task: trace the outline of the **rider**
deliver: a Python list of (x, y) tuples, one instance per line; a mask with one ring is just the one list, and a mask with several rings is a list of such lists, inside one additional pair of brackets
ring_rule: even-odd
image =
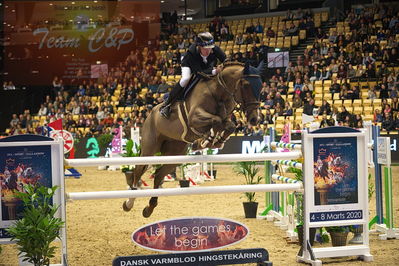
[(169, 118), (171, 110), (171, 105), (174, 103), (190, 80), (191, 74), (196, 74), (199, 72), (215, 75), (221, 71), (220, 67), (215, 68), (217, 61), (224, 62), (226, 58), (225, 53), (219, 47), (214, 44), (214, 39), (211, 33), (207, 32), (199, 33), (195, 43), (190, 46), (186, 54), (182, 60), (181, 67), (182, 76), (171, 91), (166, 101), (161, 108), (160, 112), (165, 118)]

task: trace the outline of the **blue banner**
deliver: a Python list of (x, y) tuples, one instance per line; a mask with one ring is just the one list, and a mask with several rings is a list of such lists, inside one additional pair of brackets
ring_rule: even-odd
[(310, 213), (310, 222), (322, 222), (331, 221), (348, 220), (352, 220), (363, 219), (363, 211), (361, 210), (352, 210), (350, 211), (344, 211), (324, 212), (320, 212)]
[(151, 265), (174, 266), (185, 265), (183, 266), (198, 265), (228, 265), (233, 264), (256, 263), (264, 263), (264, 265), (273, 265), (269, 260), (269, 253), (264, 249), (259, 248), (257, 249), (227, 250), (222, 251), (204, 252), (180, 253), (152, 255), (134, 256), (116, 257), (113, 261), (113, 266), (142, 265)]

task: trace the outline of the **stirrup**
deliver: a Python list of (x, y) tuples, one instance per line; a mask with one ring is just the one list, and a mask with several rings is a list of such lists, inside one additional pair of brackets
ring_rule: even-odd
[(171, 111), (171, 109), (170, 111), (171, 107), (170, 105), (166, 105), (160, 108), (160, 113), (164, 118), (168, 119), (170, 115)]

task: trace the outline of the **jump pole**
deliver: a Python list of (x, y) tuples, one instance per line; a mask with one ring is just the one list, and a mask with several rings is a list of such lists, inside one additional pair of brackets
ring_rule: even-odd
[(301, 183), (290, 184), (270, 184), (248, 185), (217, 186), (207, 187), (178, 188), (174, 188), (147, 190), (133, 190), (111, 191), (82, 192), (75, 192), (67, 193), (66, 198), (70, 200), (90, 200), (105, 199), (128, 198), (155, 197), (190, 195), (211, 194), (239, 193), (244, 192), (260, 192), (283, 191), (301, 191), (303, 187)]
[(244, 156), (241, 154), (232, 154), (210, 155), (195, 155), (173, 156), (156, 156), (134, 157), (103, 158), (83, 159), (66, 159), (65, 164), (69, 166), (98, 166), (114, 164), (117, 165), (140, 165), (163, 164), (172, 164), (195, 163), (212, 162), (210, 163), (221, 162), (232, 162), (255, 161), (275, 160), (282, 159), (296, 159), (301, 157), (301, 152), (287, 152), (283, 153), (262, 153), (252, 154), (249, 156)]
[[(282, 218), (285, 220), (286, 226), (286, 236), (292, 241), (294, 241), (298, 239), (298, 237), (296, 231), (295, 232), (296, 226), (296, 220), (294, 216), (295, 204), (295, 198), (294, 193), (288, 193), (282, 192), (286, 198), (285, 201), (286, 204), (282, 207), (285, 209), (285, 216)], [(272, 174), (272, 179), (284, 183), (297, 183), (302, 184), (302, 182), (291, 178), (274, 174), (273, 176)], [(298, 192), (301, 193), (303, 192)]]

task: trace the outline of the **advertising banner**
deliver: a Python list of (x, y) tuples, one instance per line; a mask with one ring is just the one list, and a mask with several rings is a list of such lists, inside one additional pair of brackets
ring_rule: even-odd
[(358, 199), (358, 181), (357, 177), (358, 173), (357, 168), (357, 148), (356, 137), (345, 137), (343, 138), (316, 138), (313, 140), (314, 158), (313, 157), (314, 167), (315, 205), (325, 205), (344, 204), (357, 203)]
[(260, 248), (254, 249), (228, 250), (219, 251), (203, 252), (179, 253), (138, 256), (132, 256), (116, 257), (113, 261), (113, 266), (143, 265), (181, 266), (189, 266), (224, 265), (239, 264), (258, 263), (262, 265), (273, 265), (269, 260), (269, 255), (266, 249)]
[(337, 222), (342, 223), (339, 225), (354, 224), (361, 224), (367, 221), (368, 214), (367, 205), (368, 200), (367, 185), (366, 140), (365, 133), (351, 128), (343, 127), (330, 127), (317, 130), (310, 133), (304, 132), (302, 142), (304, 146), (310, 148), (304, 150), (304, 174), (305, 178), (304, 183), (306, 192), (305, 199), (307, 207), (305, 211), (306, 220), (312, 227), (317, 226), (338, 226)]
[[(73, 84), (79, 80), (92, 78), (105, 79), (109, 67), (115, 67), (117, 63), (125, 61), (129, 55), (133, 55), (138, 47), (156, 48), (160, 33), (160, 1), (54, 1), (15, 1), (5, 0), (0, 7), (0, 11), (4, 16), (4, 38), (7, 42), (1, 54), (2, 60), (1, 71), (8, 74), (8, 79), (14, 81), (15, 85), (51, 85), (55, 75), (64, 85)], [(128, 67), (141, 63), (129, 61)]]
[[(17, 192), (25, 193), (24, 185), (37, 185), (49, 187), (57, 186), (61, 186), (60, 176), (64, 173), (60, 163), (63, 159), (62, 142), (45, 137), (36, 135), (18, 135), (6, 138), (0, 140), (0, 239), (10, 238), (4, 229), (8, 227), (18, 219), (22, 218), (23, 214), (23, 203), (17, 196)], [(53, 199), (53, 204), (61, 205), (61, 193), (59, 189)], [(61, 217), (60, 209), (56, 216)]]
[(132, 241), (143, 248), (157, 251), (168, 252), (184, 252), (216, 249), (229, 246), (239, 242), (246, 238), (249, 232), (248, 228), (244, 225), (235, 221), (221, 218), (199, 217), (190, 217), (188, 218), (182, 218), (160, 221), (143, 227), (136, 230), (132, 235)]
[(24, 192), (23, 186), (27, 184), (35, 185), (38, 184), (50, 187), (52, 187), (51, 158), (51, 146), (33, 146), (31, 147), (0, 147), (0, 174), (2, 175), (0, 188), (1, 194), (1, 220), (6, 221), (15, 220), (20, 218), (23, 210), (22, 205), (22, 201), (15, 196), (17, 192)]

